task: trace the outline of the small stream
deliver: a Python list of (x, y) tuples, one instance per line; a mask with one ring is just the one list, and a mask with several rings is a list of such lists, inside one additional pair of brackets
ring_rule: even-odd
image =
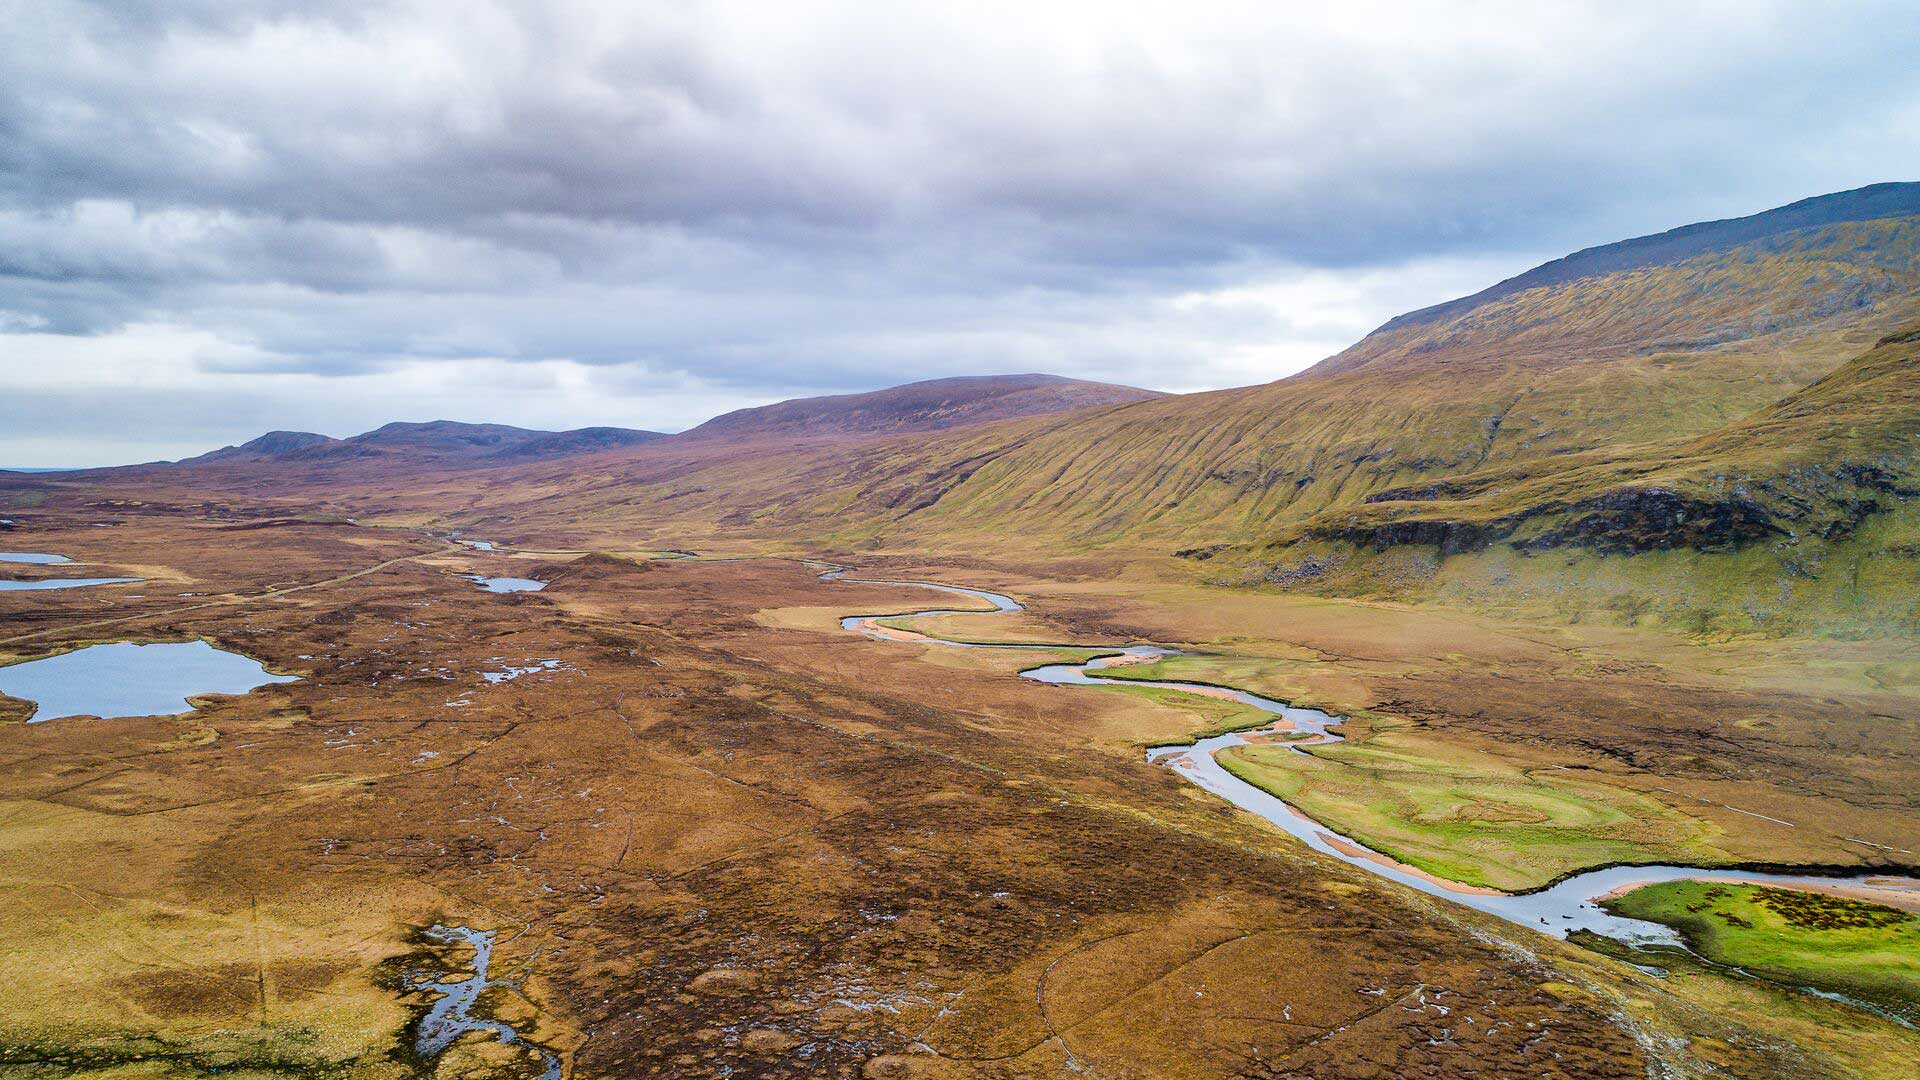
[(561, 1080), (562, 1070), (560, 1058), (527, 1040), (509, 1023), (474, 1015), (473, 1010), (483, 992), (494, 987), (518, 988), (517, 982), (509, 979), (491, 979), (489, 973), (496, 934), (461, 926), (435, 925), (424, 932), (429, 939), (445, 944), (464, 944), (473, 948), (472, 972), (466, 979), (454, 979), (452, 973), (417, 973), (409, 977), (406, 989), (439, 993), (416, 1028), (414, 1051), (423, 1058), (436, 1058), (461, 1037), (472, 1032), (492, 1032), (501, 1043), (525, 1048), (539, 1055), (543, 1065), (538, 1080)]
[[(1638, 946), (1661, 945), (1685, 947), (1678, 933), (1664, 925), (1611, 914), (1593, 901), (1623, 886), (1678, 880), (1717, 880), (1789, 886), (1911, 887), (1912, 882), (1875, 872), (1846, 876), (1796, 875), (1669, 865), (1614, 867), (1573, 875), (1541, 891), (1519, 894), (1477, 891), (1422, 875), (1315, 821), (1286, 802), (1229, 773), (1217, 760), (1215, 754), (1230, 747), (1287, 740), (1292, 749), (1341, 739), (1331, 729), (1344, 719), (1322, 711), (1299, 707), (1237, 689), (1190, 682), (1120, 680), (1098, 674), (1102, 669), (1178, 656), (1179, 651), (1153, 646), (1115, 647), (1088, 662), (1043, 665), (1021, 672), (1022, 676), (1049, 684), (1075, 686), (1146, 686), (1202, 694), (1262, 709), (1276, 716), (1269, 727), (1204, 738), (1190, 745), (1157, 747), (1146, 752), (1149, 761), (1165, 765), (1199, 787), (1279, 827), (1314, 850), (1409, 887), (1562, 938), (1583, 929)], [(1003, 594), (929, 582), (847, 577), (843, 567), (820, 575), (826, 580), (918, 587), (990, 602), (994, 611), (936, 608), (897, 613), (848, 616), (840, 621), (843, 629), (883, 640), (910, 641), (948, 647), (1047, 651), (1107, 647), (1066, 644), (997, 644), (956, 641), (923, 634), (902, 635), (878, 624), (884, 621), (945, 615), (1009, 613), (1022, 610), (1020, 603)]]

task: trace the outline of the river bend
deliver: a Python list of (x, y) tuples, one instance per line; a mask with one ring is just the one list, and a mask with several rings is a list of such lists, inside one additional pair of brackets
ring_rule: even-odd
[(1192, 744), (1149, 749), (1147, 759), (1170, 768), (1195, 785), (1275, 825), (1314, 850), (1409, 887), (1560, 938), (1582, 929), (1636, 945), (1684, 946), (1677, 933), (1664, 925), (1611, 914), (1594, 901), (1624, 886), (1678, 880), (1715, 880), (1804, 887), (1847, 885), (1863, 890), (1913, 888), (1913, 881), (1874, 873), (1843, 876), (1796, 875), (1670, 865), (1613, 866), (1570, 876), (1545, 889), (1520, 895), (1478, 890), (1423, 875), (1314, 820), (1281, 799), (1229, 773), (1215, 758), (1219, 750), (1286, 737), (1293, 748), (1340, 740), (1332, 729), (1344, 718), (1321, 711), (1299, 707), (1237, 689), (1188, 682), (1127, 680), (1122, 684), (1100, 670), (1179, 655), (1179, 651), (1151, 645), (1009, 644), (963, 642), (916, 631), (904, 634), (881, 624), (885, 621), (946, 615), (1013, 613), (1023, 607), (1008, 595), (925, 581), (847, 577), (848, 568), (831, 568), (821, 575), (825, 580), (917, 587), (988, 602), (993, 610), (941, 608), (850, 616), (841, 619), (841, 628), (882, 640), (915, 642), (945, 647), (1040, 651), (1093, 648), (1111, 651), (1083, 663), (1048, 664), (1022, 671), (1024, 677), (1056, 685), (1156, 687), (1228, 699), (1267, 711), (1276, 718), (1268, 727), (1204, 738)]

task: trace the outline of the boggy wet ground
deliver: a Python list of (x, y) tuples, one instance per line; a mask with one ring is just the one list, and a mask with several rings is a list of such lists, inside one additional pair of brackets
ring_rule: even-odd
[[(302, 676), (177, 718), (0, 727), (0, 926), (20, 974), (0, 990), (0, 1065), (87, 1073), (130, 1063), (181, 1075), (266, 1064), (367, 1075), (518, 1075), (483, 1034), (423, 1061), (409, 1052), (408, 1026), (432, 999), (380, 977), (434, 924), (496, 932), (495, 971), (516, 973), (517, 990), (483, 994), (476, 1005), (578, 1076), (1152, 1077), (1645, 1076), (1648, 1053), (1708, 1055), (1741, 1075), (1819, 1075), (1827, 1060), (1744, 1031), (1736, 1016), (1692, 1016), (1685, 1052), (1662, 1041), (1683, 1004), (1629, 968), (1554, 941), (1504, 938), (1498, 925), (1312, 855), (1143, 761), (1139, 745), (1193, 734), (1201, 719), (1148, 701), (1039, 686), (984, 658), (938, 662), (839, 632), (764, 626), (767, 609), (907, 610), (921, 592), (823, 582), (794, 562), (664, 563), (474, 552), (416, 531), (276, 520), (286, 508), (115, 507), (113, 529), (89, 530), (103, 509), (54, 501), (32, 511), (33, 546), (101, 559), (122, 543), (166, 595), (103, 603), (56, 595), (43, 607), (0, 610), (0, 650), (18, 657), (84, 640), (211, 640)], [(542, 593), (486, 594), (461, 575), (513, 571), (550, 583)]]

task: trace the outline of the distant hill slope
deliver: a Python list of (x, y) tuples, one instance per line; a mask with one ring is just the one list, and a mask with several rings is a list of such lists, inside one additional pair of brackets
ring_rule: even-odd
[(529, 460), (570, 456), (640, 445), (668, 437), (665, 433), (613, 427), (588, 427), (552, 433), (535, 433), (533, 437), (504, 447), (494, 452), (493, 457), (508, 460)]
[(230, 446), (175, 463), (182, 466), (241, 465), (248, 463), (321, 464), (360, 461), (400, 461), (441, 465), (497, 465), (598, 452), (641, 444), (666, 437), (663, 433), (610, 427), (594, 427), (557, 432), (527, 429), (506, 425), (436, 421), (421, 423), (396, 422), (344, 440), (308, 432), (274, 431), (238, 446)]
[[(1670, 602), (1749, 624), (1874, 600), (1881, 626), (1919, 624), (1920, 591), (1920, 484), (1914, 465), (1912, 327), (1920, 325), (1920, 213), (1901, 212), (1911, 184), (1813, 199), (1771, 214), (1621, 245), (1612, 259), (1573, 259), (1585, 276), (1543, 267), (1530, 284), (1385, 327), (1306, 374), (1264, 385), (1170, 398), (1145, 394), (1101, 408), (1021, 414), (1033, 400), (1086, 402), (1056, 380), (956, 380), (744, 410), (680, 436), (606, 455), (588, 475), (566, 463), (520, 465), (436, 490), (460, 506), (454, 525), (546, 519), (584, 536), (751, 538), (816, 550), (969, 550), (1055, 559), (1093, 551), (1187, 556), (1209, 578), (1353, 592), (1435, 589), (1472, 566), (1502, 562), (1497, 573), (1546, 595), (1580, 596), (1598, 561), (1637, 598), (1675, 581)], [(1511, 603), (1515, 592), (1492, 575), (1481, 591)], [(1818, 571), (1829, 554), (1847, 573)], [(339, 453), (329, 445), (289, 455)]]
[(279, 430), (270, 432), (244, 443), (225, 447), (189, 458), (182, 459), (175, 464), (201, 464), (227, 461), (269, 458), (338, 441), (328, 436), (317, 433)]
[(797, 399), (723, 414), (685, 433), (687, 438), (891, 434), (942, 430), (964, 425), (1153, 399), (1166, 396), (1154, 391), (1043, 374), (1023, 374), (949, 378), (925, 381), (865, 393)]
[(290, 459), (305, 460), (374, 454), (398, 454), (416, 458), (481, 457), (495, 454), (551, 433), (497, 424), (472, 424), (442, 420), (422, 423), (395, 422), (339, 442), (297, 450), (284, 456)]

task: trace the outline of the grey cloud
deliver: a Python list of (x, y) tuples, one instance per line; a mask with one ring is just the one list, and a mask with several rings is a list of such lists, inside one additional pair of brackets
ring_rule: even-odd
[[(1068, 261), (1100, 266), (1217, 258), (1223, 249), (1255, 245), (1315, 264), (1391, 258), (1540, 227), (1540, 218), (1626, 201), (1603, 181), (1652, 181), (1660, 199), (1682, 169), (1727, 182), (1771, 142), (1818, 139), (1833, 125), (1832, 101), (1805, 101), (1804, 82), (1844, 92), (1852, 108), (1897, 112), (1914, 101), (1914, 80), (1883, 60), (1885, 43), (1920, 28), (1920, 15), (1879, 4), (1826, 15), (1743, 11), (1744, 32), (1702, 41), (1685, 12), (1563, 15), (1564, 25), (1616, 22), (1642, 31), (1630, 48), (1542, 31), (1594, 54), (1532, 56), (1493, 29), (1487, 50), (1385, 47), (1349, 36), (1296, 48), (1282, 18), (1253, 17), (1238, 40), (1208, 41), (1213, 63), (1182, 68), (1112, 41), (1083, 66), (994, 51), (977, 33), (950, 40), (902, 13), (881, 57), (834, 35), (868, 23), (854, 14), (796, 30), (784, 68), (761, 71), (740, 26), (652, 7), (595, 39), (591, 19), (507, 5), (398, 6), (344, 21), (273, 5), (251, 19), (153, 24), (143, 35), (105, 35), (101, 13), (56, 28), (95, 45), (76, 63), (17, 34), (4, 124), (15, 137), (6, 183), (23, 204), (46, 206), (91, 197), (219, 206), (250, 213), (485, 232), (504, 214), (751, 230), (761, 240), (795, 223), (851, 232), (1014, 220)], [(1718, 151), (1758, 142), (1741, 163)]]
[[(241, 379), (304, 371), (351, 379), (418, 361), (573, 362), (677, 393), (675, 378), (745, 398), (808, 389), (858, 389), (903, 377), (1039, 367), (1189, 387), (1277, 375), (1218, 359), (1267, 344), (1334, 348), (1378, 320), (1575, 247), (1920, 172), (1920, 75), (1900, 50), (1920, 35), (1920, 10), (1894, 3), (1689, 8), (1672, 4), (1476, 5), (1464, 14), (1413, 4), (1355, 13), (1212, 5), (1159, 17), (1125, 5), (1035, 9), (1016, 22), (960, 5), (806, 6), (411, 0), (366, 4), (0, 1), (0, 330), (109, 335), (151, 324), (194, 328), (238, 346), (201, 359), (202, 370)], [(1337, 274), (1359, 306), (1329, 312), (1180, 307), (1180, 295)], [(1418, 285), (1352, 284), (1396, 268)]]

